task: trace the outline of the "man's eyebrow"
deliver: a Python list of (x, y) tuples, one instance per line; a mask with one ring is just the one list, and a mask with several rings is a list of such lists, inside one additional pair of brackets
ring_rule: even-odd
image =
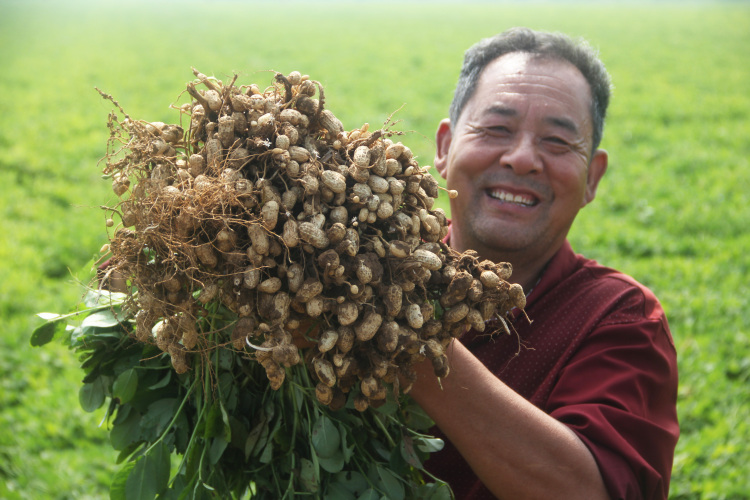
[(554, 126), (560, 127), (569, 131), (577, 135), (579, 131), (578, 127), (574, 121), (567, 118), (559, 117), (549, 117), (544, 120), (548, 123)]
[(505, 116), (517, 116), (518, 112), (514, 109), (503, 105), (493, 105), (486, 110), (491, 114), (495, 114)]
[[(545, 118), (545, 121), (551, 125), (565, 129), (575, 134), (579, 134), (579, 129), (575, 122), (569, 118), (552, 116)], [(499, 104), (488, 107), (487, 110), (488, 113), (508, 117), (513, 117), (518, 115), (518, 111), (514, 108)]]

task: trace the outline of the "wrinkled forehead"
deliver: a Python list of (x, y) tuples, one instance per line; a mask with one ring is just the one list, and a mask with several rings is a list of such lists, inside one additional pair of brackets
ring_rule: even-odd
[(527, 105), (535, 103), (553, 108), (559, 112), (564, 111), (572, 119), (579, 122), (583, 128), (590, 127), (592, 118), (592, 99), (590, 87), (582, 73), (571, 63), (567, 61), (520, 52), (514, 52), (502, 56), (489, 63), (481, 75), (476, 89), (470, 101), (470, 107), (496, 107), (501, 103), (510, 104), (522, 102)]
[(571, 63), (564, 60), (522, 52), (513, 52), (502, 56), (489, 63), (480, 76), (478, 88), (489, 87), (489, 91), (508, 90), (525, 91), (531, 93), (541, 92), (559, 96), (567, 95), (578, 99), (586, 108), (590, 107), (592, 95), (589, 85), (582, 73)]

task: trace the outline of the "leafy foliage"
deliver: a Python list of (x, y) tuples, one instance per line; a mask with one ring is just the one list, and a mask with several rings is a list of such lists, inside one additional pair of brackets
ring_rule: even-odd
[[(42, 346), (59, 336), (77, 355), (85, 374), (78, 398), (84, 411), (93, 412), (106, 405), (105, 417), (112, 447), (119, 452), (118, 463), (123, 463), (110, 485), (111, 500), (234, 498), (285, 498), (300, 494), (345, 500), (366, 497), (395, 499), (418, 498), (441, 500), (451, 498), (450, 489), (441, 481), (425, 482), (422, 463), (431, 453), (442, 448), (442, 441), (423, 433), (433, 424), (407, 396), (395, 401), (393, 396), (380, 408), (360, 413), (353, 408), (354, 390), (346, 407), (335, 412), (317, 402), (307, 370), (302, 366), (289, 367), (288, 381), (278, 392), (271, 389), (261, 364), (228, 348), (218, 348), (192, 360), (193, 371), (178, 375), (173, 369), (169, 356), (153, 345), (137, 342), (133, 336), (134, 320), (124, 306), (125, 295), (103, 291), (88, 292), (81, 310), (62, 315), (41, 313), (46, 322), (33, 330), (32, 345)], [(226, 327), (223, 311), (216, 310), (214, 332)], [(182, 457), (173, 469), (172, 455)]]

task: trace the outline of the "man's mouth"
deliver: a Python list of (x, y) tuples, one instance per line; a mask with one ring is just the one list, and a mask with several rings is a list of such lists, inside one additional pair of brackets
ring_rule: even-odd
[(538, 202), (538, 200), (531, 196), (519, 194), (513, 194), (503, 190), (489, 190), (488, 193), (490, 197), (508, 203), (512, 203), (527, 207), (535, 206)]

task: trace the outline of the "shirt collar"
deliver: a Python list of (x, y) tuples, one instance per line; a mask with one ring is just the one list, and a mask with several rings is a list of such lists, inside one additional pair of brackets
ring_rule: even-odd
[(570, 274), (574, 268), (577, 259), (570, 243), (566, 238), (561, 247), (552, 257), (545, 267), (537, 283), (529, 293), (527, 299), (527, 306), (534, 302), (537, 298), (545, 293)]

